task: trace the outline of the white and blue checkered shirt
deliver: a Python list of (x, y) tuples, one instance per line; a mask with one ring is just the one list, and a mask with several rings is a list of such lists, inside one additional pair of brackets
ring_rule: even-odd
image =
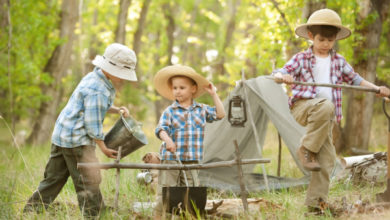
[(61, 147), (72, 148), (84, 145), (95, 145), (93, 139), (104, 140), (103, 127), (103, 120), (108, 109), (112, 106), (115, 96), (115, 90), (111, 82), (106, 77), (99, 68), (96, 68), (84, 77), (80, 82), (70, 98), (67, 104), (61, 112), (56, 122), (52, 136), (52, 143)]
[[(217, 120), (216, 112), (216, 108), (204, 104), (200, 104), (194, 101), (192, 105), (188, 109), (184, 108), (176, 101), (168, 107), (163, 113), (160, 118), (159, 124), (155, 130), (155, 134), (159, 139), (159, 134), (162, 130), (166, 131), (176, 145), (176, 151), (181, 161), (199, 161), (203, 159), (203, 151), (204, 131), (206, 122), (212, 122)], [(165, 142), (163, 142), (160, 151), (162, 160), (176, 160), (176, 157), (171, 152), (167, 151)]]

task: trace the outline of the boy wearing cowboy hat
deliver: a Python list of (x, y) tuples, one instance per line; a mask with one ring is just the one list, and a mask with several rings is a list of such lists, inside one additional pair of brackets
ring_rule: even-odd
[[(154, 85), (159, 94), (168, 99), (174, 101), (162, 114), (159, 123), (155, 130), (156, 136), (163, 141), (160, 151), (162, 164), (178, 164), (176, 163), (191, 164), (197, 163), (203, 159), (203, 144), (204, 130), (206, 122), (212, 122), (216, 120), (222, 119), (225, 115), (224, 107), (216, 92), (216, 88), (207, 80), (190, 67), (181, 65), (174, 65), (165, 67), (159, 71), (154, 78)], [(161, 170), (159, 173), (159, 186), (155, 211), (157, 217), (163, 212), (162, 201), (162, 187), (177, 186), (185, 186), (185, 176), (189, 186), (199, 186), (197, 170), (192, 170), (183, 174), (178, 170)], [(205, 92), (209, 93), (213, 100), (215, 107), (211, 107), (205, 104), (197, 103), (194, 99), (200, 96)]]
[(95, 152), (95, 143), (99, 146), (100, 150), (109, 158), (116, 158), (117, 151), (107, 148), (104, 142), (103, 125), (103, 121), (107, 112), (112, 113), (121, 113), (126, 117), (130, 114), (126, 107), (117, 107), (113, 105), (116, 89), (120, 88), (124, 80), (133, 81), (138, 81), (135, 73), (136, 55), (132, 50), (121, 44), (115, 43), (108, 46), (105, 51), (103, 56), (97, 55), (92, 63), (96, 66), (93, 71), (84, 76), (74, 91), (67, 104), (61, 112), (57, 119), (52, 136), (51, 154), (44, 173), (44, 178), (40, 183), (37, 189), (29, 199), (24, 209), (24, 213), (32, 210), (41, 211), (48, 206), (57, 196), (67, 181), (68, 177), (71, 176), (76, 190), (80, 210), (83, 211), (83, 216), (98, 216), (104, 205), (103, 199), (99, 187), (101, 180), (100, 169), (92, 168), (87, 168), (77, 169), (77, 163), (85, 163), (98, 162)]
[[(333, 170), (336, 156), (335, 149), (332, 142), (332, 133), (333, 121), (335, 118), (339, 124), (342, 118), (341, 102), (342, 104), (342, 92), (340, 88), (332, 88), (298, 85), (292, 85), (292, 96), (289, 100), (290, 109), (297, 122), (306, 127), (306, 133), (301, 140), (301, 146), (297, 152), (298, 159), (306, 170), (312, 171), (311, 180), (307, 192), (305, 204), (308, 206), (310, 211), (318, 212), (322, 213), (319, 207), (319, 203), (327, 201), (330, 179), (330, 174)], [(285, 83), (289, 84), (296, 81), (336, 84), (349, 83), (347, 84), (358, 85), (380, 90), (379, 95), (385, 97), (389, 96), (390, 91), (387, 87), (381, 86), (377, 86), (365, 80), (355, 72), (351, 66), (342, 56), (335, 52), (333, 47), (337, 40), (341, 40), (350, 36), (351, 32), (348, 28), (342, 25), (340, 17), (335, 11), (328, 9), (321, 9), (313, 13), (309, 18), (306, 24), (302, 24), (295, 29), (296, 35), (312, 40), (312, 46), (308, 49), (295, 55), (285, 64), (283, 68), (277, 70), (273, 73), (278, 83)]]

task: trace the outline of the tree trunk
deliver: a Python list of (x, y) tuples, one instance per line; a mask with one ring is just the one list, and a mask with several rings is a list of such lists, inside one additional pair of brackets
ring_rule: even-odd
[[(148, 10), (151, 0), (145, 0), (142, 7), (140, 14), (140, 17), (139, 17), (137, 29), (134, 35), (133, 44), (133, 49), (137, 56), (138, 56), (141, 50), (141, 39), (144, 28), (145, 23), (148, 11)], [(139, 69), (140, 71), (139, 65), (136, 65), (136, 72), (140, 78)]]
[[(225, 39), (223, 43), (223, 45), (219, 53), (217, 61), (213, 68), (215, 69), (216, 75), (225, 75), (226, 70), (225, 69), (226, 50), (230, 44), (233, 37), (233, 34), (235, 30), (236, 18), (237, 10), (240, 4), (240, 0), (233, 0), (232, 3), (230, 17), (227, 26), (225, 34)], [(218, 90), (222, 91), (226, 91), (229, 85), (226, 83), (221, 82), (218, 88)]]
[(198, 9), (200, 1), (201, 0), (195, 0), (193, 8), (191, 15), (191, 19), (190, 22), (189, 29), (186, 33), (184, 39), (184, 43), (182, 47), (182, 52), (183, 50), (182, 57), (182, 64), (186, 64), (187, 60), (188, 48), (190, 45), (191, 44), (187, 43), (187, 38), (192, 35), (193, 29), (195, 22), (195, 21), (197, 17)]
[(2, 31), (0, 32), (0, 36), (5, 35), (6, 33), (5, 31), (8, 25), (8, 17), (7, 13), (8, 9), (8, 4), (9, 0), (0, 0), (0, 27)]
[(169, 3), (167, 3), (163, 5), (163, 7), (164, 15), (168, 22), (168, 24), (166, 27), (167, 39), (168, 37), (167, 55), (168, 59), (167, 60), (166, 65), (172, 65), (172, 63), (171, 59), (173, 55), (174, 37), (174, 32), (176, 27), (175, 24), (173, 9)]
[[(166, 27), (166, 32), (168, 40), (168, 44), (166, 50), (167, 57), (166, 66), (171, 65), (172, 65), (172, 63), (171, 59), (173, 55), (174, 37), (174, 32), (176, 27), (173, 10), (170, 4), (166, 2), (163, 6), (164, 15), (168, 22), (168, 23)], [(156, 101), (155, 104), (155, 111), (156, 121), (158, 122), (159, 119), (163, 111), (163, 110), (172, 102), (164, 98), (161, 99)], [(158, 40), (158, 44), (160, 43)]]
[[(91, 39), (91, 41), (88, 50), (88, 59), (85, 63), (85, 68), (83, 68), (87, 71), (92, 71), (94, 67), (93, 63), (92, 65), (92, 60), (95, 58), (98, 53), (97, 48), (100, 43), (97, 37), (97, 34), (92, 34)], [(96, 4), (96, 6), (94, 10), (93, 17), (92, 25), (95, 26), (97, 26), (98, 22), (98, 5), (99, 1), (97, 1)], [(85, 74), (84, 72), (83, 74)]]
[[(362, 36), (363, 41), (356, 42), (358, 46), (354, 48), (354, 52), (357, 56), (354, 67), (355, 71), (359, 73), (364, 79), (371, 82), (375, 82), (376, 74), (376, 69), (378, 58), (378, 50), (382, 28), (382, 21), (385, 20), (386, 10), (390, 4), (390, 0), (383, 1), (381, 0), (361, 0), (361, 10), (357, 16), (356, 21), (357, 24), (361, 24), (374, 17), (375, 19), (371, 22), (357, 30), (357, 33)], [(359, 149), (361, 151), (366, 151), (368, 148), (373, 111), (374, 95), (375, 94), (369, 93), (362, 94), (361, 92), (351, 91), (348, 94), (348, 101), (346, 123), (343, 135), (345, 141), (345, 145), (348, 149), (355, 148)], [(375, 14), (379, 14), (379, 16), (375, 16)]]
[(70, 0), (68, 1), (62, 1), (61, 11), (60, 34), (60, 38), (66, 40), (66, 42), (57, 46), (45, 67), (43, 71), (49, 73), (53, 78), (54, 82), (49, 85), (42, 85), (42, 93), (48, 95), (52, 98), (50, 101), (43, 101), (40, 106), (39, 114), (33, 125), (32, 133), (30, 135), (28, 139), (29, 144), (40, 145), (45, 143), (50, 139), (51, 133), (57, 114), (57, 109), (62, 97), (62, 85), (61, 81), (69, 65), (70, 57), (72, 50), (72, 46), (75, 36), (74, 32), (76, 23), (78, 19), (78, 0)]
[(148, 11), (148, 10), (151, 0), (144, 0), (144, 2), (140, 13), (140, 17), (139, 17), (137, 29), (134, 35), (133, 45), (133, 49), (137, 56), (141, 49), (141, 39), (144, 28), (144, 26), (146, 19)]
[(131, 4), (131, 0), (121, 0), (120, 3), (120, 8), (119, 13), (117, 19), (117, 24), (118, 24), (117, 28), (115, 32), (115, 42), (123, 44), (125, 44), (126, 36), (126, 26), (128, 14), (128, 10)]

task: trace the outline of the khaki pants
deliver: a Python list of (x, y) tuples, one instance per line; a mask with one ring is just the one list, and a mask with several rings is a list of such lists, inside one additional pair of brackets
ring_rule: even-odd
[(320, 200), (327, 202), (330, 182), (330, 176), (334, 167), (336, 155), (335, 148), (333, 145), (332, 135), (333, 121), (335, 117), (334, 110), (334, 105), (330, 100), (319, 98), (313, 99), (302, 99), (295, 102), (291, 111), (297, 122), (306, 128), (306, 132), (301, 141), (301, 145), (313, 152), (317, 154), (318, 161), (321, 167), (320, 171), (311, 173), (311, 179), (307, 191), (305, 205), (309, 206), (318, 207)]
[(55, 199), (67, 181), (69, 176), (71, 176), (77, 195), (80, 210), (82, 211), (84, 216), (95, 216), (99, 215), (101, 209), (104, 205), (102, 196), (99, 187), (101, 180), (100, 168), (87, 168), (77, 169), (77, 163), (86, 163), (99, 162), (95, 154), (95, 146), (81, 146), (73, 148), (64, 148), (52, 144), (51, 149), (50, 157), (44, 172), (44, 178), (40, 183), (37, 189), (29, 199), (24, 209), (24, 212), (33, 211), (42, 211), (43, 208), (47, 208)]
[[(154, 210), (155, 214), (156, 215), (160, 216), (165, 214), (164, 208), (163, 205), (163, 201), (162, 188), (165, 187), (182, 186), (186, 186), (185, 179), (183, 173), (185, 172), (187, 178), (188, 184), (188, 186), (199, 186), (198, 171), (199, 170), (191, 170), (187, 171), (181, 170), (183, 171), (177, 170), (160, 170), (159, 173), (158, 182), (159, 180), (159, 185), (157, 191), (157, 203)], [(177, 163), (179, 162), (175, 161), (164, 160), (160, 163), (165, 164), (179, 164)], [(198, 162), (196, 161), (187, 162), (182, 160), (182, 164), (188, 165), (189, 164), (198, 164)]]

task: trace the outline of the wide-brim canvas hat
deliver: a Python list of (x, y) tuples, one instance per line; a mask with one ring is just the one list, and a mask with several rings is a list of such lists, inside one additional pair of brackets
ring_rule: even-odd
[(321, 9), (316, 11), (309, 17), (309, 18), (306, 24), (299, 25), (295, 30), (295, 32), (298, 36), (303, 37), (309, 39), (308, 32), (308, 28), (309, 26), (318, 25), (327, 25), (336, 27), (340, 29), (336, 36), (336, 40), (338, 40), (346, 38), (351, 35), (351, 30), (348, 28), (342, 25), (341, 19), (338, 14), (334, 11), (330, 9)]
[(95, 66), (99, 67), (109, 74), (122, 79), (132, 81), (137, 81), (137, 77), (135, 72), (136, 64), (137, 60), (135, 52), (126, 46), (118, 43), (113, 43), (107, 47), (103, 55), (97, 55), (92, 62)]
[(184, 76), (190, 78), (196, 82), (197, 86), (197, 90), (193, 97), (196, 98), (202, 95), (206, 90), (203, 88), (211, 83), (207, 79), (199, 74), (192, 68), (187, 66), (181, 65), (172, 65), (163, 68), (157, 72), (155, 76), (153, 81), (155, 88), (160, 95), (170, 100), (176, 100), (172, 93), (171, 86), (169, 81), (171, 77), (178, 76)]

